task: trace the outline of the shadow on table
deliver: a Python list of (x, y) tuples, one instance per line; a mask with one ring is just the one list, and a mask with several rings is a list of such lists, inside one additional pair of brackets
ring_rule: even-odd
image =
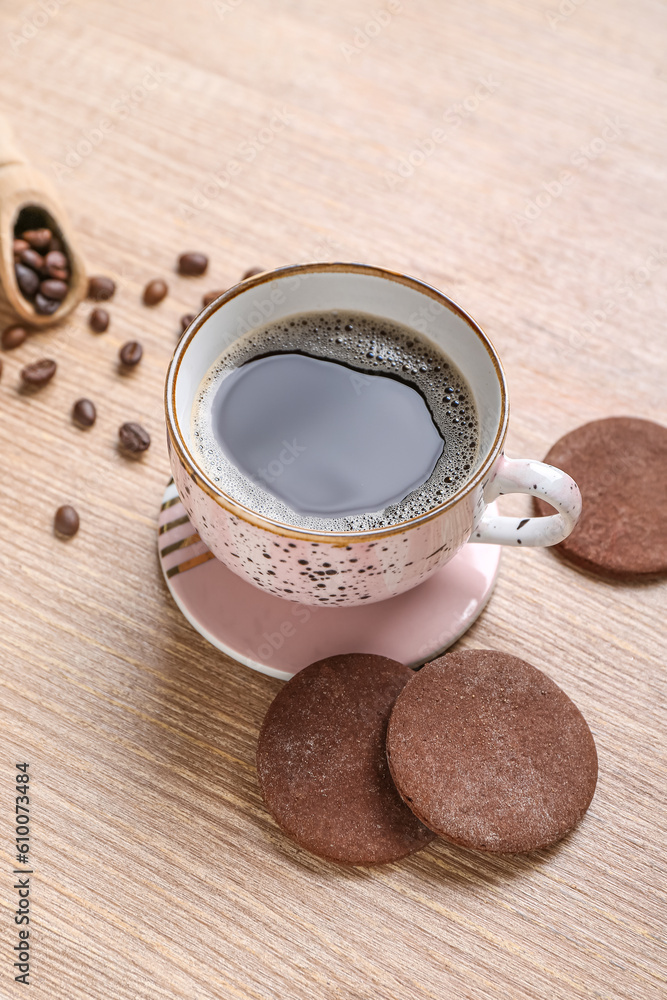
[(397, 862), (371, 867), (355, 867), (338, 864), (318, 858), (285, 837), (267, 814), (266, 821), (260, 824), (268, 841), (267, 848), (275, 857), (327, 883), (357, 883), (383, 881), (403, 873), (412, 880), (413, 887), (416, 891), (427, 883), (431, 889), (435, 885), (474, 889), (480, 886), (497, 886), (529, 875), (551, 862), (576, 834), (576, 830), (569, 833), (559, 842), (551, 847), (522, 854), (496, 854), (465, 849), (438, 838), (425, 848)]
[[(260, 794), (255, 767), (255, 750), (263, 716), (284, 682), (254, 672), (211, 647), (184, 619), (163, 583), (165, 601), (170, 607), (164, 627), (165, 671), (173, 689), (177, 706), (161, 700), (154, 709), (161, 718), (171, 723), (177, 713), (182, 737), (166, 739), (159, 751), (169, 760), (187, 768), (192, 778), (227, 800), (237, 817), (254, 828), (260, 845), (277, 863), (289, 866), (328, 884), (374, 882), (405, 873), (418, 886), (448, 885), (472, 889), (481, 886), (496, 886), (528, 875), (549, 863), (568, 842), (574, 831), (553, 847), (520, 855), (494, 854), (463, 849), (438, 837), (424, 849), (400, 861), (376, 867), (351, 867), (322, 860), (291, 841), (281, 832), (265, 808)], [(182, 702), (187, 697), (190, 709), (184, 713)]]

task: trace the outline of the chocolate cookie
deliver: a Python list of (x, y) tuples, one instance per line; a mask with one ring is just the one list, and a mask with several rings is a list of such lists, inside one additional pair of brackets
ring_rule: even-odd
[(412, 669), (385, 657), (367, 654), (347, 654), (319, 660), (295, 675), (281, 690), (269, 708), (261, 730), (257, 754), (258, 777), (265, 802), (281, 829), (301, 846), (325, 859), (356, 865), (373, 865), (397, 860), (427, 845), (434, 837), (402, 801), (390, 778), (385, 752), (386, 724), (395, 698), (413, 675)]
[[(613, 417), (588, 423), (562, 437), (550, 450), (544, 461), (564, 470), (576, 480), (582, 493), (583, 511), (579, 522), (569, 537), (554, 548), (568, 561), (599, 575), (622, 579), (642, 578), (667, 574), (667, 428), (651, 421), (629, 417)], [(539, 514), (554, 513), (544, 501), (536, 500), (535, 505)]]
[(398, 696), (390, 717), (387, 736), (387, 755), (394, 782), (408, 805), (431, 830), (464, 847), (493, 852), (524, 852), (547, 846), (559, 840), (581, 820), (593, 796), (597, 778), (597, 755), (594, 741), (584, 717), (563, 691), (549, 677), (519, 658), (492, 650), (465, 650), (448, 654), (423, 667)]

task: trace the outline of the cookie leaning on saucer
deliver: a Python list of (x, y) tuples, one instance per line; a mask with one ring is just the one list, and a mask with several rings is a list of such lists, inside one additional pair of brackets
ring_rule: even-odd
[[(630, 417), (612, 417), (587, 423), (562, 437), (547, 454), (545, 461), (562, 469), (575, 479), (581, 490), (583, 505), (581, 518), (569, 537), (553, 548), (566, 560), (599, 576), (636, 581), (667, 573), (667, 427), (647, 420)], [(535, 499), (538, 514), (553, 513), (552, 508), (543, 501)]]
[(517, 853), (545, 847), (558, 841), (581, 820), (594, 794), (598, 767), (595, 743), (584, 717), (565, 693), (543, 673), (519, 658), (493, 650), (464, 650), (448, 654), (423, 667), (399, 694), (391, 713), (387, 734), (387, 757), (394, 782), (404, 800), (427, 827), (455, 844), (482, 851)]
[(258, 776), (264, 801), (281, 829), (301, 846), (326, 859), (353, 865), (373, 865), (397, 860), (427, 845), (434, 837), (403, 802), (391, 781), (385, 753), (386, 723), (395, 698), (413, 675), (413, 670), (396, 661), (372, 654), (345, 654), (317, 661), (296, 674), (281, 690), (269, 708), (260, 733), (257, 755)]

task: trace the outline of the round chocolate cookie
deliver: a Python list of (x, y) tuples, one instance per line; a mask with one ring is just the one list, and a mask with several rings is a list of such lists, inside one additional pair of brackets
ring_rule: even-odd
[(434, 838), (402, 801), (390, 777), (385, 754), (386, 725), (395, 698), (414, 673), (407, 666), (378, 655), (350, 654), (321, 659), (296, 674), (281, 690), (269, 708), (260, 733), (257, 755), (258, 776), (265, 803), (281, 829), (301, 846), (325, 859), (356, 865), (373, 865), (397, 860), (425, 846)]
[[(583, 507), (581, 518), (571, 535), (554, 548), (567, 560), (598, 575), (621, 579), (636, 579), (667, 574), (667, 428), (651, 421), (629, 417), (612, 417), (585, 424), (561, 438), (550, 450), (544, 461), (562, 469), (575, 479), (582, 493)], [(539, 514), (554, 513), (544, 501), (536, 500), (535, 505)]]
[(391, 714), (387, 734), (387, 757), (396, 786), (409, 806), (428, 827), (450, 841), (468, 848), (494, 852), (523, 852), (545, 847), (559, 840), (581, 820), (593, 796), (597, 778), (597, 757), (594, 739), (582, 714), (564, 692), (546, 675), (521, 659), (494, 650), (465, 650), (448, 654), (423, 667), (398, 696)]

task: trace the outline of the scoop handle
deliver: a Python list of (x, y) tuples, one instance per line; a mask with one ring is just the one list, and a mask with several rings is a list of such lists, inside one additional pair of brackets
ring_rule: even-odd
[[(19, 320), (35, 328), (42, 328), (60, 322), (66, 318), (86, 294), (87, 282), (83, 260), (76, 246), (76, 240), (57, 192), (48, 177), (32, 167), (16, 143), (9, 122), (0, 114), (0, 299), (4, 297), (18, 316)], [(37, 314), (34, 304), (21, 294), (16, 280), (13, 246), (16, 227), (21, 210), (28, 206), (42, 209), (55, 225), (69, 260), (71, 274), (68, 293), (54, 315)]]
[(12, 164), (23, 164), (27, 163), (26, 157), (19, 148), (15, 141), (12, 129), (5, 117), (0, 115), (0, 167)]

